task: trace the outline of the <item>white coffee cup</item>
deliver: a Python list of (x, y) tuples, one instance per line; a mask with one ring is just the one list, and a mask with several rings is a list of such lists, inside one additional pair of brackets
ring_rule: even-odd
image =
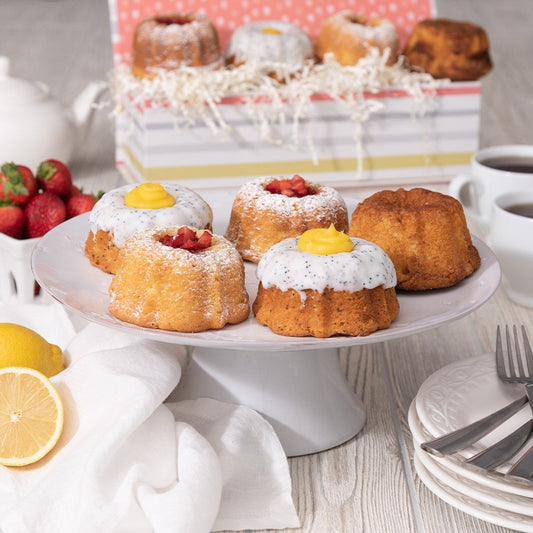
[(467, 175), (460, 175), (451, 180), (449, 187), (449, 194), (457, 199), (462, 203), (467, 215), (478, 221), (488, 223), (490, 218), (494, 198), (506, 192), (521, 190), (533, 190), (533, 145), (503, 145), (481, 149), (472, 156), (470, 171)]
[[(491, 219), (488, 228), (487, 242), (494, 252), (499, 260), (503, 275), (503, 287), (508, 297), (513, 301), (525, 307), (533, 308), (533, 189), (522, 191), (516, 191), (499, 195), (493, 200)], [(527, 212), (529, 215), (517, 214), (521, 211)]]

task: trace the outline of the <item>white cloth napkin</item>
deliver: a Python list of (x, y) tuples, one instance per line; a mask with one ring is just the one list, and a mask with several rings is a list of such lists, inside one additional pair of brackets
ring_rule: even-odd
[(59, 304), (0, 307), (0, 320), (20, 323), (34, 329), (66, 350), (69, 367), (52, 379), (63, 400), (65, 411), (64, 431), (56, 447), (41, 461), (33, 465), (17, 468), (0, 467), (0, 532), (5, 533), (85, 533), (138, 533), (150, 532), (197, 533), (229, 529), (261, 529), (298, 527), (299, 521), (291, 497), (291, 484), (287, 460), (272, 427), (257, 413), (250, 409), (205, 398), (171, 403), (163, 403), (181, 378), (180, 357), (183, 347), (132, 336), (94, 324), (87, 324), (77, 333), (68, 315)]

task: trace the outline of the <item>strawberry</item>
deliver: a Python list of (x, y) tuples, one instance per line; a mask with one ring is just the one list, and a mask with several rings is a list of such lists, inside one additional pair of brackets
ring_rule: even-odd
[(70, 196), (66, 202), (66, 215), (67, 219), (71, 218), (78, 215), (91, 211), (95, 204), (97, 199), (93, 194), (85, 193), (80, 193)]
[(72, 188), (72, 179), (70, 169), (63, 163), (55, 159), (47, 159), (40, 164), (37, 171), (37, 180), (40, 187), (44, 190), (55, 194), (61, 197), (66, 197), (70, 195)]
[(27, 229), (27, 234), (29, 238), (40, 237), (59, 224), (66, 219), (66, 211), (65, 204), (59, 196), (48, 191), (44, 191), (31, 199), (24, 209), (24, 213), (26, 217)]
[(302, 177), (298, 175), (294, 175), (291, 179), (274, 180), (266, 185), (265, 189), (271, 193), (276, 194), (282, 194), (289, 197), (297, 197), (299, 198), (304, 196), (316, 194), (316, 192), (312, 187), (308, 185)]
[(19, 206), (7, 203), (2, 203), (0, 206), (0, 232), (1, 232), (14, 238), (19, 239), (23, 237), (25, 226), (25, 217), (23, 208)]
[(188, 227), (180, 227), (178, 230), (176, 235), (164, 235), (160, 240), (161, 244), (175, 248), (181, 248), (192, 252), (194, 251), (206, 249), (211, 245), (212, 235), (209, 231), (204, 230), (200, 237), (195, 231)]
[(0, 168), (0, 199), (8, 199), (13, 203), (20, 205), (24, 205), (37, 193), (38, 187), (37, 181), (30, 169), (26, 166), (18, 165), (12, 162), (6, 162)]

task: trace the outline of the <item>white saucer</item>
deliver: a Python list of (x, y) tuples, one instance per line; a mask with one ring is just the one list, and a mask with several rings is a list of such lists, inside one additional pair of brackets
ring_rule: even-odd
[[(523, 386), (517, 385), (505, 384), (499, 380), (496, 373), (494, 353), (490, 353), (455, 362), (440, 369), (425, 380), (416, 396), (416, 411), (422, 424), (432, 436), (436, 437), (465, 426), (503, 407), (524, 394)], [(523, 409), (488, 435), (463, 451), (461, 455), (469, 458), (507, 435), (531, 418), (531, 408), (526, 404)], [(511, 465), (507, 464), (501, 466), (505, 470)]]
[(414, 463), (416, 471), (421, 480), (428, 489), (441, 499), (450, 505), (468, 514), (496, 525), (524, 532), (533, 533), (533, 518), (518, 513), (514, 513), (479, 501), (469, 496), (459, 492), (432, 474), (423, 464), (418, 452), (415, 452), (414, 459)]
[(434, 476), (438, 472), (438, 478), (443, 482), (459, 492), (469, 495), (478, 501), (533, 517), (533, 485), (517, 482), (505, 477), (499, 472), (484, 472), (480, 470), (466, 468), (461, 464), (462, 458), (455, 455), (440, 457), (433, 456), (420, 448), (421, 443), (432, 437), (423, 427), (417, 416), (414, 401), (409, 408), (408, 421), (413, 438), (414, 449), (425, 466)]

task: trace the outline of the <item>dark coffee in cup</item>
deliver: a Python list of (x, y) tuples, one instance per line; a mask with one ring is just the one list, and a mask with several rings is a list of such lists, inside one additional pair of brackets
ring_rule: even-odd
[(484, 166), (498, 170), (519, 173), (526, 173), (533, 174), (533, 158), (529, 157), (511, 156), (499, 156), (501, 157), (496, 157), (485, 159), (479, 162)]
[(511, 213), (529, 218), (533, 218), (533, 203), (529, 202), (528, 203), (518, 204), (514, 204), (506, 207), (505, 210)]

